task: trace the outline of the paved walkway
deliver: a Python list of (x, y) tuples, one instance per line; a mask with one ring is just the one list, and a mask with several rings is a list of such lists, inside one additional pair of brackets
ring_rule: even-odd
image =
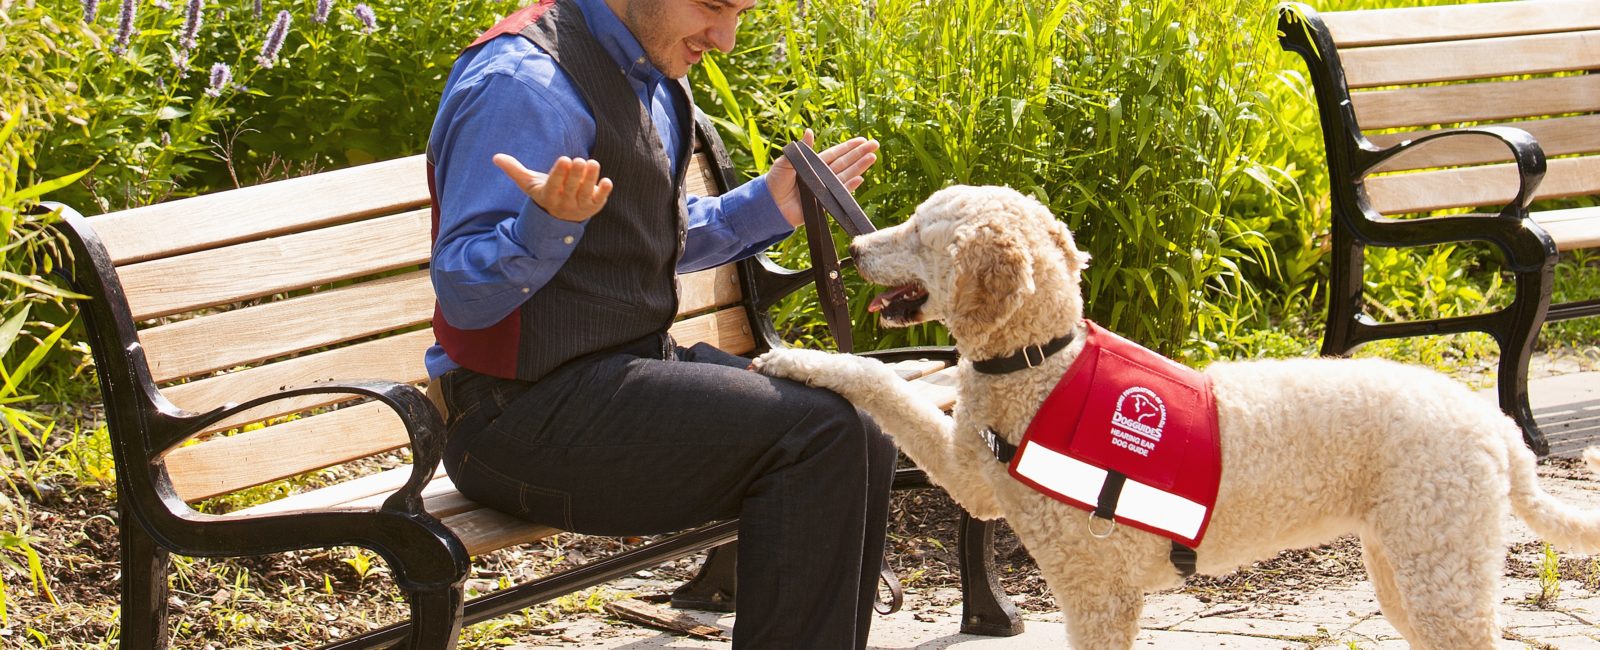
[[(1381, 615), (1369, 582), (1301, 593), (1293, 605), (1240, 602), (1202, 602), (1187, 593), (1165, 593), (1148, 596), (1136, 648), (1263, 650), (1331, 648), (1373, 650), (1409, 647)], [(1587, 575), (1562, 575), (1560, 596), (1543, 608), (1528, 604), (1529, 597), (1540, 592), (1538, 580), (1507, 578), (1502, 581), (1499, 610), (1506, 629), (1500, 648), (1571, 649), (1600, 649), (1600, 562), (1588, 563)], [(882, 650), (918, 649), (1067, 648), (1059, 612), (1028, 614), (1025, 633), (1008, 639), (957, 635), (959, 606), (935, 606), (955, 600), (954, 593), (927, 594), (908, 592), (906, 609), (875, 622), (869, 647)], [(1600, 372), (1577, 372), (1546, 368), (1531, 386), (1535, 410), (1558, 454), (1571, 455), (1592, 444), (1600, 444)], [(518, 638), (513, 650), (552, 646), (628, 650), (672, 648), (727, 648), (727, 641), (695, 639), (584, 614), (548, 627), (539, 634)], [(1543, 486), (1565, 501), (1600, 509), (1600, 482), (1590, 481), (1584, 473), (1541, 468)], [(725, 632), (731, 630), (732, 616), (685, 612)], [(1509, 542), (1534, 541), (1532, 533), (1519, 521), (1512, 520)], [(1521, 558), (1538, 564), (1537, 553), (1529, 551)]]

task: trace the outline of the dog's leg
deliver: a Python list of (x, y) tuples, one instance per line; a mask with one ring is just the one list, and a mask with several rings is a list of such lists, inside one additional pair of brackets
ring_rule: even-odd
[[(1414, 648), (1425, 650), (1487, 650), (1497, 647), (1498, 627), (1494, 606), (1497, 581), (1503, 566), (1503, 550), (1498, 519), (1487, 521), (1466, 517), (1419, 519), (1406, 516), (1407, 522), (1378, 523), (1373, 542), (1380, 550), (1379, 562), (1389, 565), (1395, 599), (1403, 611), (1400, 620), (1391, 621)], [(1386, 615), (1392, 607), (1380, 600)], [(1491, 507), (1494, 515), (1504, 514)]]
[(980, 519), (994, 519), (1003, 516), (995, 500), (988, 475), (989, 465), (1000, 466), (992, 460), (974, 465), (973, 451), (952, 445), (953, 420), (929, 401), (913, 392), (907, 383), (880, 361), (869, 358), (801, 349), (773, 350), (757, 358), (752, 366), (764, 374), (793, 380), (834, 391), (868, 414), (927, 475), (932, 482), (947, 491), (969, 514)]
[(1062, 606), (1071, 648), (1122, 650), (1132, 648), (1139, 630), (1138, 621), (1144, 600), (1142, 590), (1125, 582), (1127, 576), (1103, 568), (1076, 565), (1068, 576), (1059, 576), (1049, 582), (1058, 604)]
[(1418, 638), (1407, 614), (1395, 582), (1394, 567), (1388, 556), (1376, 539), (1371, 533), (1362, 535), (1362, 551), (1365, 568), (1374, 586), (1381, 611), (1388, 622), (1406, 639), (1414, 639)]

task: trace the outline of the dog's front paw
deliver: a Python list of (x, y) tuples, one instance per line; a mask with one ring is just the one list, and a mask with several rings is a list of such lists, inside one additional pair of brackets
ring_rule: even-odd
[(786, 348), (773, 350), (756, 358), (750, 367), (764, 375), (796, 381), (812, 385), (819, 385), (819, 380), (828, 375), (830, 365), (837, 366), (836, 359), (839, 355), (813, 350), (794, 348)]

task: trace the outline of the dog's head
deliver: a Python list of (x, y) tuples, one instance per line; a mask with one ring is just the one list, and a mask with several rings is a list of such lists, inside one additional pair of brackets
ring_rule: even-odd
[(857, 238), (849, 248), (863, 279), (894, 288), (874, 298), (869, 309), (879, 314), (885, 326), (906, 326), (930, 320), (942, 320), (966, 349), (1005, 352), (1010, 344), (1023, 345), (1063, 334), (1082, 318), (1080, 275), (1090, 256), (1076, 247), (1070, 231), (1037, 201), (1007, 187), (954, 186), (932, 194), (905, 223)]

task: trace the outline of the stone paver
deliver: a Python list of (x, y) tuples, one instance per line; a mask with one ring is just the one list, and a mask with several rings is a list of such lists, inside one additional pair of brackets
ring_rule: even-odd
[[(1148, 595), (1136, 648), (1256, 650), (1347, 648), (1386, 650), (1408, 647), (1381, 615), (1369, 582), (1299, 594), (1297, 604), (1205, 603), (1183, 592)], [(957, 650), (1068, 648), (1059, 613), (1028, 613), (1025, 633), (1013, 638), (988, 638), (957, 634), (959, 605), (933, 605), (950, 601), (949, 593), (925, 594), (910, 592), (904, 611), (875, 620), (870, 647), (879, 650)], [(1539, 592), (1537, 580), (1504, 578), (1498, 608), (1506, 633), (1497, 646), (1504, 649), (1600, 649), (1600, 591), (1591, 591), (1580, 576), (1565, 575), (1560, 596), (1546, 610), (1527, 604), (1528, 597)], [(695, 639), (584, 615), (517, 639), (511, 650), (557, 647), (627, 650), (728, 648), (728, 641)], [(1537, 378), (1530, 387), (1536, 413), (1587, 413), (1600, 408), (1600, 372), (1568, 372)], [(1600, 509), (1600, 482), (1547, 476), (1541, 481), (1545, 488), (1570, 503)], [(733, 616), (691, 612), (700, 621), (731, 631)], [(1508, 527), (1509, 543), (1533, 541), (1532, 533), (1519, 520)], [(1587, 425), (1558, 428), (1556, 433), (1583, 429)]]

